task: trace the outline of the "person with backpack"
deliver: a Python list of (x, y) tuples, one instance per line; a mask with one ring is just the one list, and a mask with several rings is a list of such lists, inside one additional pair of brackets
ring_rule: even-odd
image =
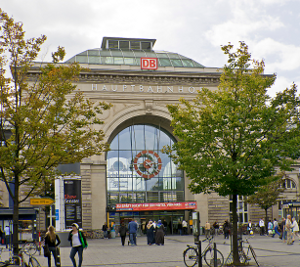
[(83, 249), (87, 249), (88, 245), (85, 237), (81, 230), (80, 231), (79, 226), (77, 223), (73, 223), (72, 225), (72, 229), (69, 233), (68, 240), (68, 242), (69, 240), (72, 247), (70, 254), (70, 258), (73, 264), (73, 267), (77, 267), (75, 257), (76, 253), (78, 253), (79, 263), (78, 262), (78, 267), (81, 267), (83, 259)]

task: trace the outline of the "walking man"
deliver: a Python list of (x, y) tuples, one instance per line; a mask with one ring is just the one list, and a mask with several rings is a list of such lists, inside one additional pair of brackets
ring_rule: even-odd
[(261, 218), (259, 222), (260, 232), (260, 236), (264, 236), (264, 232), (265, 224), (263, 218)]
[(138, 226), (137, 222), (136, 222), (132, 219), (130, 223), (128, 224), (128, 228), (130, 240), (131, 246), (135, 246), (137, 245), (136, 242), (136, 237)]

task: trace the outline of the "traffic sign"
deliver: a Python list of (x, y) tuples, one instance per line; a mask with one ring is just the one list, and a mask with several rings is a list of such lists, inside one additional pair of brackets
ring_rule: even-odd
[(30, 201), (30, 205), (39, 206), (45, 206), (52, 205), (54, 202), (54, 200), (50, 198), (31, 198)]

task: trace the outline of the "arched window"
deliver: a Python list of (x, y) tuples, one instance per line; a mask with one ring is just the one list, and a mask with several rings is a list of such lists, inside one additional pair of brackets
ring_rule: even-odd
[(107, 154), (107, 204), (112, 205), (119, 203), (132, 203), (184, 201), (184, 179), (182, 170), (178, 170), (176, 166), (167, 155), (162, 153), (161, 150), (165, 145), (172, 145), (175, 141), (174, 137), (162, 129), (152, 125), (132, 125), (119, 132), (112, 141), (110, 145), (110, 150)]
[(288, 189), (294, 189), (296, 188), (296, 184), (293, 180), (289, 179), (284, 179), (283, 183), (282, 187), (283, 185), (283, 188)]

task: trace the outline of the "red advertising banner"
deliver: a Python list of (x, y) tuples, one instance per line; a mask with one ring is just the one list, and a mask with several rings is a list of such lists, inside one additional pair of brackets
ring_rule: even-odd
[(116, 211), (144, 211), (163, 210), (187, 210), (196, 209), (197, 207), (197, 202), (167, 202), (163, 203), (132, 203), (116, 204)]

